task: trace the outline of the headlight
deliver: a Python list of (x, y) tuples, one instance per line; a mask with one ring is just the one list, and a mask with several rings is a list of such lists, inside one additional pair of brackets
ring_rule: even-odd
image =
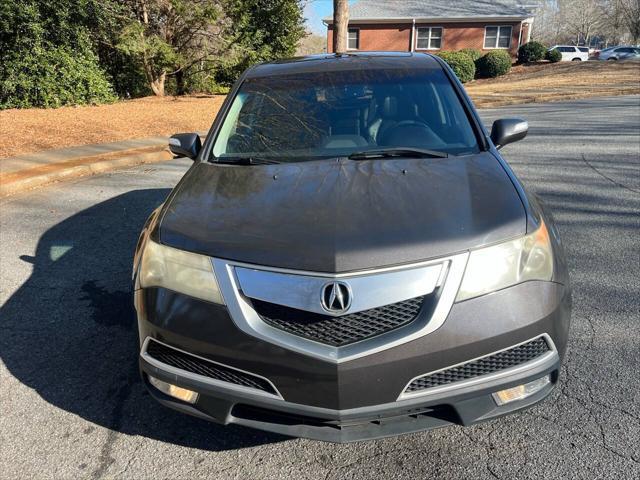
[(530, 280), (540, 280), (551, 281), (553, 272), (553, 258), (548, 230), (542, 221), (540, 227), (534, 232), (521, 238), (471, 252), (464, 275), (456, 300), (460, 301), (472, 298)]
[(170, 290), (215, 303), (224, 304), (213, 269), (212, 263), (209, 257), (168, 247), (148, 240), (143, 252), (139, 276), (140, 286), (144, 288), (153, 287), (162, 287)]

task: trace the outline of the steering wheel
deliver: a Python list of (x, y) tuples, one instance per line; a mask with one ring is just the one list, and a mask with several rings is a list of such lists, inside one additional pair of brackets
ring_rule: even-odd
[(384, 134), (379, 144), (385, 146), (391, 146), (402, 145), (409, 138), (414, 146), (423, 145), (428, 145), (432, 147), (443, 143), (441, 138), (424, 122), (419, 120), (404, 120), (389, 128)]

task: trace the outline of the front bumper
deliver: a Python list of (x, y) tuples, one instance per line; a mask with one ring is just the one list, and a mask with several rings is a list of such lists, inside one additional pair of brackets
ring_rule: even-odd
[[(456, 424), (465, 426), (484, 421), (525, 408), (540, 401), (550, 393), (558, 379), (559, 358), (557, 356), (532, 369), (495, 381), (444, 391), (437, 394), (379, 405), (343, 410), (335, 410), (292, 403), (241, 392), (219, 386), (213, 387), (208, 383), (170, 373), (149, 363), (141, 357), (140, 365), (144, 381), (153, 397), (161, 403), (182, 412), (223, 424), (237, 424), (291, 436), (341, 443), (373, 439), (437, 428)], [(492, 396), (493, 392), (532, 381), (547, 374), (551, 375), (551, 384), (535, 394), (523, 400), (501, 406), (496, 404)], [(199, 399), (195, 406), (174, 399), (162, 393), (150, 385), (147, 375), (199, 392)]]
[[(233, 423), (289, 435), (336, 442), (346, 442), (383, 437), (455, 424), (470, 425), (527, 407), (541, 400), (550, 393), (558, 379), (559, 365), (565, 349), (569, 324), (570, 292), (564, 285), (548, 282), (529, 282), (454, 305), (445, 322), (438, 330), (403, 345), (339, 364), (308, 357), (247, 335), (236, 327), (223, 306), (210, 304), (160, 289), (139, 290), (135, 294), (141, 340), (153, 338), (171, 346), (204, 358), (266, 378), (275, 386), (282, 398), (259, 395), (168, 369), (141, 357), (140, 366), (143, 378), (153, 396), (163, 404), (187, 413), (225, 424)], [(470, 384), (464, 382), (406, 398), (401, 395), (409, 381), (415, 377), (505, 349), (545, 334), (555, 348), (554, 354), (500, 376), (480, 377)], [(496, 405), (491, 393), (527, 382), (548, 374), (552, 382), (531, 397), (502, 406)], [(197, 404), (190, 405), (168, 397), (148, 384), (148, 375), (199, 393)]]

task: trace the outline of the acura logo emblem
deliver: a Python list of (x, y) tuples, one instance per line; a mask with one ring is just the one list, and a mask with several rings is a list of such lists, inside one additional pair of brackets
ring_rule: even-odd
[(342, 282), (332, 282), (324, 285), (322, 292), (322, 306), (327, 311), (336, 314), (346, 312), (350, 307), (352, 298), (351, 291), (348, 285)]

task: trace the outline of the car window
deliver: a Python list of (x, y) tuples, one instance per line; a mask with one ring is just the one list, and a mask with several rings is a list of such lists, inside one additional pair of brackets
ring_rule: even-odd
[(560, 52), (567, 53), (575, 52), (575, 51), (574, 47), (561, 46), (563, 47), (559, 47), (558, 49)]
[(393, 148), (425, 148), (455, 154), (479, 152), (476, 136), (461, 102), (443, 69), (439, 66), (420, 69), (372, 69), (277, 75), (245, 80), (233, 101), (214, 143), (211, 158), (247, 156), (275, 158), (280, 161), (298, 161), (347, 155), (376, 147)]
[(587, 53), (589, 52), (589, 48), (587, 47), (579, 47), (577, 48), (581, 51), (579, 52)]

